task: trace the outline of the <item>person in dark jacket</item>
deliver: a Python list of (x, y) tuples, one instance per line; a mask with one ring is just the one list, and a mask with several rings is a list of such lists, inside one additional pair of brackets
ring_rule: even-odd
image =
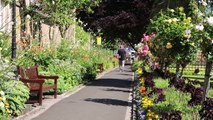
[(123, 45), (120, 45), (119, 50), (118, 48), (118, 53), (119, 65), (119, 69), (122, 73), (124, 68), (126, 56), (126, 52)]

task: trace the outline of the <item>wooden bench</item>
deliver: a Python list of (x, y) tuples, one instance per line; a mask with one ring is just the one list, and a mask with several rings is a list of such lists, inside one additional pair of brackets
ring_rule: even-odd
[(97, 64), (97, 71), (98, 73), (102, 73), (104, 70), (104, 68), (103, 63), (99, 63), (101, 64)]
[[(54, 90), (54, 98), (57, 98), (57, 79), (60, 77), (56, 76), (43, 76), (38, 74), (38, 66), (34, 66), (24, 67), (17, 66), (17, 68), (19, 76), (19, 80), (21, 80), (25, 85), (29, 87), (30, 91), (30, 93), (35, 92), (36, 92), (38, 96), (37, 95), (38, 99), (36, 101), (40, 104), (38, 105), (42, 105), (42, 100), (43, 94), (45, 91)], [(54, 84), (50, 85), (44, 85), (45, 80), (48, 80), (46, 79), (50, 79), (54, 80)]]

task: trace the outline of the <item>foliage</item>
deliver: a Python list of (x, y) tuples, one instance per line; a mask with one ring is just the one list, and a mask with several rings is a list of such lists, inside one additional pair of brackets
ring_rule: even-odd
[(178, 6), (183, 6), (188, 9), (188, 4), (190, 0), (180, 0), (176, 1), (166, 0), (168, 1), (162, 0), (124, 0), (120, 1), (116, 0), (103, 0), (103, 2), (98, 6), (93, 8), (94, 13), (89, 13), (80, 9), (81, 10), (77, 10), (77, 17), (83, 22), (83, 26), (85, 30), (91, 31), (95, 33), (97, 33), (99, 27), (101, 30), (101, 32), (104, 38), (108, 41), (114, 41), (118, 38), (131, 45), (132, 47), (139, 42), (142, 36), (141, 33), (144, 33), (146, 30), (146, 26), (150, 23), (149, 19), (158, 12), (163, 9), (165, 9), (169, 7), (174, 8)]
[(103, 63), (104, 67), (104, 69), (111, 68), (113, 67), (113, 64), (112, 59), (113, 55), (111, 51), (102, 49), (94, 48), (89, 49), (91, 50), (85, 49), (74, 49), (71, 54), (76, 62), (82, 66), (86, 68), (86, 72), (84, 78), (88, 80), (91, 80), (95, 78), (97, 73), (97, 64)]
[[(211, 104), (212, 100), (208, 100), (207, 105), (201, 109), (202, 104), (201, 103), (202, 93), (202, 89), (200, 88), (201, 84), (201, 82), (197, 81), (191, 81), (189, 80), (187, 81), (183, 79), (177, 78), (176, 79), (175, 74), (167, 72), (166, 71), (162, 77), (167, 78), (169, 78), (169, 82), (165, 79), (157, 77), (154, 77), (150, 76), (150, 73), (144, 72), (139, 72), (142, 70), (141, 68), (137, 70), (138, 73), (138, 77), (136, 77), (135, 92), (135, 97), (137, 109), (137, 113), (138, 119), (145, 119), (143, 118), (147, 116), (143, 116), (147, 114), (146, 110), (150, 108), (153, 113), (158, 114), (160, 119), (170, 119), (174, 118), (188, 120), (194, 119), (196, 120), (200, 119), (200, 117), (206, 118), (210, 118), (211, 116), (211, 108), (213, 107), (207, 107), (212, 105)], [(154, 84), (152, 83), (152, 79), (154, 79)], [(139, 93), (136, 93), (138, 89)], [(202, 116), (199, 116), (199, 112), (200, 114)], [(145, 78), (143, 78), (144, 76), (145, 74)], [(144, 96), (148, 95), (148, 97)]]
[(92, 35), (89, 33), (83, 30), (83, 28), (78, 25), (77, 24), (75, 30), (76, 28), (76, 33), (79, 33), (75, 35), (77, 36), (74, 37), (76, 37), (76, 41), (80, 43), (79, 45), (84, 45), (89, 43), (91, 46), (92, 40)]
[(212, 119), (213, 117), (213, 98), (208, 98), (204, 101), (202, 109), (199, 111), (199, 113), (201, 117), (201, 119), (208, 120), (208, 119)]
[[(46, 70), (39, 69), (41, 70), (41, 74), (50, 75), (57, 75), (59, 76), (58, 85), (58, 93), (62, 93), (69, 90), (78, 85), (82, 83), (83, 79), (82, 78), (82, 74), (83, 76), (82, 69), (84, 72), (84, 68), (80, 65), (75, 62), (71, 63), (70, 61), (65, 61), (57, 59), (55, 59), (54, 61), (53, 59), (53, 64), (50, 64)], [(48, 81), (46, 84), (53, 82), (54, 81)]]
[(65, 33), (65, 32), (69, 27), (69, 26), (75, 22), (75, 13), (77, 8), (83, 9), (87, 11), (92, 12), (91, 7), (96, 6), (99, 4), (100, 0), (92, 0), (94, 1), (86, 0), (68, 0), (64, 1), (58, 0), (54, 1), (50, 0), (41, 0), (43, 1), (39, 1), (35, 4), (33, 4), (30, 6), (29, 13), (32, 17), (33, 19), (37, 21), (41, 21), (41, 19), (46, 23), (53, 25), (55, 25), (55, 24), (59, 26), (59, 29), (61, 33), (62, 37), (64, 37)]
[(140, 60), (136, 61), (133, 63), (132, 70), (135, 71), (141, 66), (143, 61), (138, 61)]
[[(55, 49), (57, 49), (56, 53), (57, 51), (57, 57), (58, 59), (66, 61), (67, 60), (71, 60), (71, 49), (69, 43), (66, 39), (62, 39), (62, 41), (60, 45), (61, 46), (59, 46)], [(54, 49), (53, 50), (54, 52)]]
[(3, 58), (8, 57), (10, 57), (10, 51), (11, 50), (10, 47), (11, 49), (10, 44), (11, 46), (10, 42), (11, 43), (9, 39), (10, 39), (9, 35), (8, 35), (4, 33), (0, 32), (0, 58), (3, 57)]
[[(198, 113), (199, 109), (200, 111), (200, 106), (194, 106), (192, 107), (188, 106), (188, 102), (190, 99), (190, 94), (188, 93), (184, 93), (174, 89), (175, 88), (168, 88), (168, 86), (165, 86), (164, 91), (166, 98), (165, 96), (165, 101), (160, 102), (156, 104), (154, 108), (154, 109), (159, 112), (156, 112), (162, 114), (163, 117), (165, 117), (164, 119), (168, 118), (166, 116), (173, 114), (173, 111), (180, 111), (182, 114), (182, 119), (187, 120), (193, 119), (194, 113)], [(158, 84), (162, 81), (155, 80), (155, 83)], [(166, 81), (165, 79), (164, 81)]]
[(45, 67), (46, 67), (51, 64), (52, 64), (52, 61), (55, 56), (54, 50), (53, 52), (50, 47), (50, 49), (45, 49), (44, 47), (37, 45), (32, 46), (30, 49), (27, 49), (23, 51), (21, 51), (21, 54), (20, 52), (17, 58), (19, 59), (16, 59), (17, 64), (22, 66), (39, 65)]
[(10, 117), (12, 112), (10, 109), (10, 105), (9, 105), (7, 100), (5, 96), (5, 93), (2, 91), (0, 91), (0, 119), (1, 117), (7, 119), (8, 119), (9, 115)]
[[(11, 63), (6, 59), (0, 59), (0, 80), (0, 90), (2, 90), (2, 93), (6, 93), (0, 95), (4, 95), (6, 96), (1, 96), (1, 100), (4, 102), (0, 101), (3, 106), (1, 106), (1, 110), (0, 114), (4, 116), (3, 117), (20, 115), (24, 109), (25, 107), (25, 103), (29, 97), (29, 89), (20, 81), (16, 81), (15, 75), (14, 72), (14, 68), (13, 64), (15, 63)], [(3, 103), (5, 104), (3, 105), (2, 103)]]
[(194, 4), (194, 10), (193, 17), (194, 17), (196, 21), (195, 22), (196, 26), (194, 27), (193, 38), (194, 39), (200, 44), (199, 47), (201, 48), (202, 52), (203, 55), (208, 59), (209, 59), (213, 60), (213, 39), (212, 41), (213, 35), (213, 31), (212, 33), (213, 25), (213, 16), (212, 12), (210, 12), (212, 8), (210, 7), (210, 3), (209, 5), (203, 1), (203, 6), (202, 4), (199, 8), (196, 2), (192, 3)]
[(161, 89), (165, 88), (168, 88), (169, 85), (167, 80), (165, 80), (161, 78), (155, 78), (154, 81), (157, 89), (158, 88), (163, 88)]
[(5, 91), (7, 101), (8, 99), (8, 104), (11, 106), (9, 107), (11, 111), (10, 113), (14, 116), (16, 116), (21, 115), (21, 114), (25, 108), (25, 102), (28, 100), (29, 96), (29, 89), (22, 83), (24, 82), (18, 81), (13, 81), (11, 80), (5, 83), (3, 88), (1, 89), (4, 91)]
[(192, 26), (191, 17), (187, 17), (185, 13), (184, 14), (184, 10), (183, 6), (175, 9), (168, 9), (168, 10), (164, 12), (162, 11), (160, 12), (151, 19), (151, 22), (148, 27), (148, 31), (150, 32), (154, 32), (156, 35), (154, 39), (149, 42), (150, 48), (153, 55), (158, 57), (162, 66), (162, 62), (166, 64), (166, 66), (170, 65), (172, 62), (177, 61), (180, 63), (187, 63), (193, 60), (194, 56), (197, 51), (197, 47), (196, 43), (191, 37), (191, 32)]

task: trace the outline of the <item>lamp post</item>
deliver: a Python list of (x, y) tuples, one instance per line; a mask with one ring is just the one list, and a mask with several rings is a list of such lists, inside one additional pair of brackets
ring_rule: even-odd
[(14, 59), (16, 58), (16, 0), (13, 0), (12, 9), (12, 48), (11, 46), (12, 50), (11, 58)]

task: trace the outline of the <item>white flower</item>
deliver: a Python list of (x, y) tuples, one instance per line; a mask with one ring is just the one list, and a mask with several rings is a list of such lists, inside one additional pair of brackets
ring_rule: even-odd
[(198, 15), (198, 17), (201, 17), (205, 15), (201, 12), (199, 12)]
[(0, 95), (3, 96), (6, 94), (2, 91), (0, 91)]
[(202, 31), (204, 28), (205, 27), (201, 24), (198, 25), (197, 24), (195, 28), (200, 31)]
[(204, 1), (202, 1), (202, 5), (205, 6), (207, 6), (207, 3)]
[(29, 15), (25, 16), (29, 19), (32, 17)]
[(0, 52), (2, 50), (1, 46), (0, 48)]
[(175, 12), (174, 9), (170, 9), (170, 12)]
[(177, 22), (179, 20), (177, 18), (173, 18), (172, 20), (173, 22)]
[(4, 107), (4, 103), (2, 102), (0, 102), (0, 108)]
[(208, 18), (207, 19), (208, 24), (212, 26), (213, 24), (213, 17), (212, 16)]
[(185, 34), (188, 35), (192, 34), (191, 33), (191, 30), (185, 30)]
[(9, 63), (10, 61), (7, 59), (5, 59), (5, 63)]

